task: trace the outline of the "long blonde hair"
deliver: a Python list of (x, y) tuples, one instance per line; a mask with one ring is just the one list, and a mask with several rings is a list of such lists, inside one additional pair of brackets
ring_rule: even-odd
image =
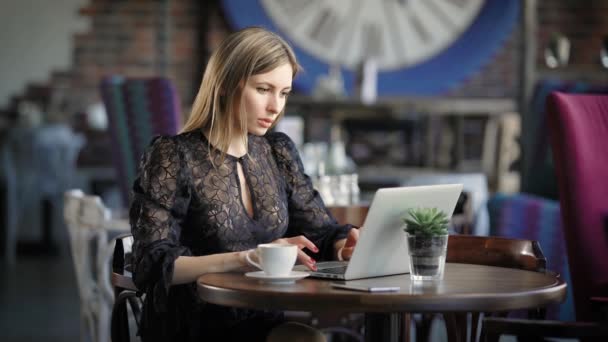
[(257, 27), (249, 27), (233, 33), (223, 40), (217, 49), (211, 56), (207, 65), (200, 88), (196, 97), (189, 117), (181, 132), (187, 132), (201, 129), (207, 133), (209, 142), (222, 153), (222, 161), (230, 144), (231, 138), (235, 136), (242, 136), (247, 147), (247, 116), (242, 108), (235, 108), (241, 95), (241, 88), (251, 76), (271, 71), (275, 68), (288, 62), (292, 67), (294, 77), (301, 69), (291, 47), (278, 35), (263, 28)]

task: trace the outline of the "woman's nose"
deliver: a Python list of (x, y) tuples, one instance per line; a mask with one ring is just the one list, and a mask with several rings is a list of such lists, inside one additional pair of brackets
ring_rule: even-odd
[(280, 112), (280, 101), (281, 101), (278, 96), (273, 95), (269, 97), (269, 102), (268, 100), (267, 108), (270, 113), (276, 114)]

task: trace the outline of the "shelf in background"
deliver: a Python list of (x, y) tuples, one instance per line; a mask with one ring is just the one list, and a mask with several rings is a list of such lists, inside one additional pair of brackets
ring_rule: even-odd
[(350, 110), (355, 112), (349, 112), (346, 116), (350, 118), (354, 116), (368, 116), (375, 113), (382, 113), (398, 117), (412, 113), (435, 115), (493, 115), (517, 111), (517, 104), (514, 98), (467, 98), (445, 97), (380, 97), (376, 103), (368, 105), (352, 98), (333, 100), (317, 99), (307, 96), (292, 95), (289, 99), (287, 105), (287, 111), (294, 110), (299, 107), (306, 107), (320, 110), (330, 110), (327, 115), (339, 115), (343, 111)]

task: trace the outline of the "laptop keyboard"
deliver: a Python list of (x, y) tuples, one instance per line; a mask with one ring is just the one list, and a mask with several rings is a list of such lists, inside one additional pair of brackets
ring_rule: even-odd
[(318, 272), (328, 273), (333, 274), (344, 274), (346, 271), (347, 266), (338, 266), (340, 267), (336, 267), (326, 268), (318, 270)]

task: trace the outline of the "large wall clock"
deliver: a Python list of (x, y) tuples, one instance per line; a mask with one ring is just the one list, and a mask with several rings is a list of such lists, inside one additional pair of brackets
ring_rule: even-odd
[(310, 92), (318, 75), (326, 74), (330, 64), (342, 65), (348, 92), (352, 90), (355, 67), (366, 58), (372, 57), (378, 62), (378, 95), (431, 95), (440, 94), (457, 85), (488, 62), (509, 35), (518, 19), (520, 0), (223, 0), (223, 7), (229, 21), (235, 29), (256, 25), (266, 27), (284, 36), (294, 47), (305, 72), (295, 80), (296, 87), (305, 92)]

